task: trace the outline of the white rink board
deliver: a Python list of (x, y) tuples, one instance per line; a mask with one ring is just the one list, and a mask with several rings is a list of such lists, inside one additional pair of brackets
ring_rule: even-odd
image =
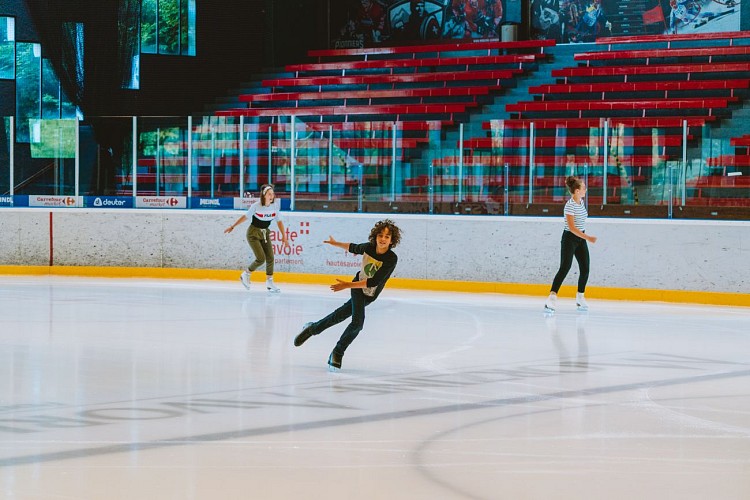
[[(48, 265), (52, 248), (54, 265), (182, 268), (199, 269), (240, 269), (247, 264), (251, 252), (244, 238), (248, 222), (226, 235), (223, 231), (245, 211), (147, 210), (24, 209), (14, 208), (0, 211), (0, 265)], [(603, 287), (750, 293), (750, 222), (730, 221), (615, 219), (590, 218), (586, 229), (600, 240), (590, 247), (592, 267), (589, 285)], [(557, 270), (563, 221), (558, 217), (438, 216), (390, 214), (404, 231), (402, 244), (395, 250), (400, 260), (393, 277), (421, 279), (536, 284), (548, 284)], [(295, 212), (286, 212), (281, 216), (290, 237), (291, 248), (277, 254), (276, 272), (353, 275), (360, 260), (322, 242), (330, 235), (340, 241), (365, 242), (374, 223), (386, 215)], [(564, 284), (574, 284), (577, 279), (576, 263)], [(274, 222), (272, 239), (281, 239)]]

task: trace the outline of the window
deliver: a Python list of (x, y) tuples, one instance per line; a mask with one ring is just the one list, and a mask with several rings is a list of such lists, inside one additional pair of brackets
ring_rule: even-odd
[(40, 118), (41, 108), (40, 90), (41, 86), (41, 45), (34, 43), (17, 43), (16, 50), (16, 142), (29, 142), (29, 124), (31, 120)]
[(195, 43), (196, 8), (195, 0), (142, 0), (141, 7), (141, 53), (194, 56), (196, 52)]
[(0, 16), (0, 79), (15, 79), (15, 19), (11, 17), (4, 17)]
[[(79, 111), (62, 90), (59, 79), (49, 60), (41, 57), (41, 45), (34, 43), (17, 43), (16, 54), (17, 58), (16, 63), (17, 72), (16, 79), (16, 142), (29, 142), (33, 134), (34, 127), (40, 128), (39, 119), (57, 121), (61, 119), (73, 119), (80, 116)], [(76, 75), (83, 58), (76, 57)]]

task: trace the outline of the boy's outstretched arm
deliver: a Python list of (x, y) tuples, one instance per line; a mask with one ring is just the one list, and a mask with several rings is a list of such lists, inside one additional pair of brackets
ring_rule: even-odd
[(328, 240), (324, 240), (324, 243), (326, 243), (343, 249), (347, 251), (349, 250), (350, 244), (349, 242), (341, 242), (337, 241), (331, 236), (330, 235)]

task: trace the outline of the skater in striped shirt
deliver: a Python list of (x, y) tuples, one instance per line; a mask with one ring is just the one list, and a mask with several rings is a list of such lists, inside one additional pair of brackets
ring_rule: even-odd
[(559, 269), (554, 278), (549, 296), (545, 303), (545, 312), (554, 313), (556, 306), (557, 294), (572, 265), (572, 261), (574, 257), (578, 263), (580, 273), (578, 281), (578, 288), (576, 296), (576, 303), (579, 311), (589, 310), (584, 296), (585, 288), (588, 280), (590, 263), (587, 242), (596, 243), (597, 237), (585, 233), (585, 225), (588, 214), (584, 202), (584, 198), (586, 194), (586, 185), (578, 178), (570, 175), (566, 180), (566, 185), (571, 195), (564, 208), (565, 224), (561, 242), (561, 256)]

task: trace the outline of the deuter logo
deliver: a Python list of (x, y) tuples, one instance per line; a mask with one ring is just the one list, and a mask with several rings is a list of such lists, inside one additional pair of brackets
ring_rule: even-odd
[(216, 206), (216, 207), (220, 206), (220, 201), (217, 199), (200, 199), (200, 206)]
[(97, 197), (94, 201), (93, 206), (96, 207), (101, 207), (103, 204), (101, 198), (99, 198)]

